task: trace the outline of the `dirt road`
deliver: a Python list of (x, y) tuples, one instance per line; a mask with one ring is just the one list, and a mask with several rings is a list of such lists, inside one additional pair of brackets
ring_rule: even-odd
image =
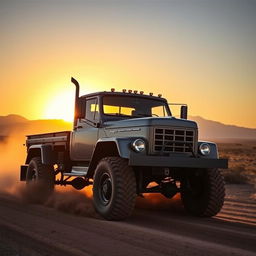
[(136, 208), (133, 216), (125, 222), (111, 222), (103, 220), (97, 216), (88, 204), (89, 209), (85, 211), (82, 206), (76, 205), (77, 212), (84, 216), (62, 212), (64, 211), (70, 212), (71, 205), (62, 206), (62, 211), (52, 208), (54, 203), (49, 203), (49, 206), (27, 204), (10, 195), (0, 194), (0, 256), (29, 255), (119, 255), (183, 255), (222, 255), (255, 255), (256, 249), (256, 205), (252, 202), (247, 200), (241, 201), (228, 195), (222, 212), (217, 217), (210, 219), (197, 218), (186, 215), (181, 207), (175, 206), (172, 211), (165, 209), (157, 210)]

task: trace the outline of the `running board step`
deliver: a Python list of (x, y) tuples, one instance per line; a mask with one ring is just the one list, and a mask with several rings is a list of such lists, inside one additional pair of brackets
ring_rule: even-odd
[(66, 176), (75, 176), (77, 177), (86, 176), (88, 171), (89, 167), (77, 166), (73, 166), (72, 169), (73, 170), (69, 173), (63, 173), (65, 177)]

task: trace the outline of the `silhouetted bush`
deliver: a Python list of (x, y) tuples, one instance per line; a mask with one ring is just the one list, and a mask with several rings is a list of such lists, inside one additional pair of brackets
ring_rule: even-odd
[(224, 177), (225, 182), (231, 184), (245, 184), (249, 183), (249, 179), (245, 174), (244, 172), (246, 171), (244, 167), (240, 166), (234, 168), (226, 170), (223, 170), (222, 173)]

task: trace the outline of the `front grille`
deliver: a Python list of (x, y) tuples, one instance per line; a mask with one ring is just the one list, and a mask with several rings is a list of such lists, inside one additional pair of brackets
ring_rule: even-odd
[(173, 128), (155, 128), (154, 131), (154, 136), (153, 151), (156, 153), (162, 153), (181, 152), (179, 153), (193, 152), (194, 148), (195, 138), (195, 130), (191, 129)]

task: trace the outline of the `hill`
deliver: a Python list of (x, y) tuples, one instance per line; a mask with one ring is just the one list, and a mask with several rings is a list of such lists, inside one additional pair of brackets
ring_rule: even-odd
[(9, 114), (11, 115), (4, 116), (0, 116), (0, 126), (4, 124), (6, 125), (15, 124), (23, 124), (29, 121), (25, 118), (21, 116), (13, 114)]
[(197, 116), (190, 116), (189, 118), (192, 120), (196, 121), (198, 124), (199, 130), (199, 134), (201, 139), (212, 139), (220, 141), (245, 140), (256, 140), (256, 129), (241, 127), (233, 125), (228, 125), (218, 122), (210, 120), (207, 120), (201, 117)]
[(71, 130), (72, 128), (72, 123), (63, 121), (64, 120), (28, 120), (22, 117), (23, 116), (13, 115), (10, 115), (6, 116), (0, 116), (0, 135), (2, 138), (6, 136), (14, 135), (19, 136), (24, 136), (28, 134), (45, 133), (50, 132), (54, 132), (67, 130)]

